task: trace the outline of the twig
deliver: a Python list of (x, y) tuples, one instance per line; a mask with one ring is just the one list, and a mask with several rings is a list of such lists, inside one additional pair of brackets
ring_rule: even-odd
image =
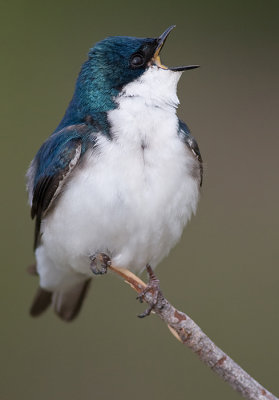
[[(163, 321), (167, 323), (169, 328), (175, 337), (181, 342), (186, 345), (196, 353), (203, 362), (207, 365), (224, 380), (228, 383), (245, 398), (251, 400), (279, 400), (276, 397), (262, 386), (247, 373), (226, 354), (213, 343), (209, 338), (189, 316), (173, 307), (164, 297), (161, 291), (159, 294), (159, 301), (153, 310)], [(111, 266), (110, 269), (122, 277), (133, 289), (139, 293), (147, 286), (143, 281), (126, 269)], [(154, 301), (152, 291), (148, 291), (142, 298), (150, 306)]]

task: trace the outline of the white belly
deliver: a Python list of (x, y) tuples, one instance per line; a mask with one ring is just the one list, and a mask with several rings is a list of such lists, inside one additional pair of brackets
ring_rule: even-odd
[[(73, 270), (91, 276), (89, 256), (97, 252), (107, 253), (112, 259), (114, 265), (124, 267), (139, 273), (148, 262), (154, 267), (164, 258), (179, 239), (186, 223), (196, 209), (199, 191), (199, 183), (193, 175), (196, 161), (189, 150), (177, 135), (177, 118), (175, 114), (166, 115), (161, 109), (153, 110), (149, 120), (148, 107), (145, 116), (146, 122), (137, 120), (137, 115), (129, 116), (125, 127), (118, 128), (117, 119), (124, 116), (119, 114), (121, 110), (112, 110), (110, 118), (114, 123), (113, 141), (101, 135), (96, 149), (88, 151), (81, 165), (73, 173), (54, 209), (50, 211), (42, 224), (42, 244), (37, 250), (38, 266), (42, 280), (44, 275), (50, 277), (48, 262), (60, 270)], [(48, 286), (47, 281), (41, 285)]]

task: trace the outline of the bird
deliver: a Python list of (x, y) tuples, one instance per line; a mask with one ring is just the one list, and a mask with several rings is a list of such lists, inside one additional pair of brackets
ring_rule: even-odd
[(168, 67), (161, 63), (160, 53), (174, 25), (158, 37), (144, 38), (121, 36), (110, 36), (97, 43), (91, 48), (78, 76), (73, 96), (59, 125), (42, 145), (32, 161), (27, 172), (27, 188), (32, 217), (35, 221), (35, 233), (34, 248), (36, 263), (32, 271), (39, 276), (39, 286), (30, 309), (30, 314), (35, 317), (42, 314), (50, 305), (62, 320), (71, 321), (78, 315), (93, 276), (105, 274), (109, 265), (125, 268), (137, 274), (148, 268), (153, 270), (177, 243), (187, 222), (196, 211), (203, 177), (203, 163), (199, 148), (187, 125), (177, 117), (178, 98), (177, 85), (183, 71), (199, 67), (195, 65)]

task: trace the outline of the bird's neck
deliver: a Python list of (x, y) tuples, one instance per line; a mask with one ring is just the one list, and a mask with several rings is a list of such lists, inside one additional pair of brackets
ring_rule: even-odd
[(111, 87), (105, 82), (98, 79), (98, 75), (94, 73), (90, 64), (87, 61), (83, 66), (77, 80), (75, 91), (72, 99), (63, 118), (57, 128), (56, 132), (66, 126), (83, 122), (90, 116), (93, 120), (98, 129), (104, 133), (108, 133), (109, 129), (109, 126), (107, 118), (107, 113), (117, 107), (117, 105), (114, 100), (117, 96), (119, 92), (118, 90)]

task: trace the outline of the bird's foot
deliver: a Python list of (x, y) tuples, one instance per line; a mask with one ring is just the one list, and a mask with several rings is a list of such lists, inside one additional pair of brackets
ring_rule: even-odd
[(90, 268), (92, 272), (96, 275), (102, 275), (107, 273), (107, 269), (111, 264), (111, 260), (109, 256), (104, 253), (95, 253), (94, 255), (90, 256)]
[(159, 280), (155, 275), (150, 265), (148, 264), (147, 263), (146, 269), (149, 276), (149, 281), (145, 289), (142, 290), (137, 297), (138, 300), (142, 303), (144, 298), (146, 294), (150, 293), (152, 296), (152, 301), (153, 302), (149, 303), (149, 307), (142, 313), (138, 315), (139, 318), (143, 318), (149, 315), (154, 308), (154, 307), (158, 305), (163, 297), (162, 296), (159, 285)]

